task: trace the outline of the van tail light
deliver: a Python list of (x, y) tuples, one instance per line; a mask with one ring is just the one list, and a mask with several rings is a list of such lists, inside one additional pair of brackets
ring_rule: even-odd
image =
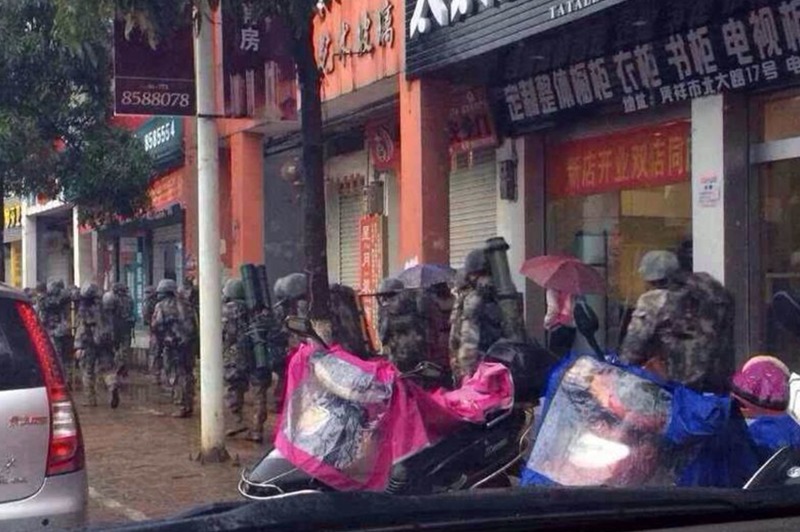
[(75, 409), (69, 394), (63, 370), (57, 358), (50, 339), (31, 306), (24, 302), (18, 301), (14, 304), (31, 341), (43, 375), (50, 405), (50, 440), (46, 475), (50, 476), (74, 472), (86, 467), (82, 437)]

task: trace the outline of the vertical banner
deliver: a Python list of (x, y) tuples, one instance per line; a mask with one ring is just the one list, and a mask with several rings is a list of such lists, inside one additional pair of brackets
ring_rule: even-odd
[[(359, 224), (360, 281), (360, 294), (375, 294), (384, 275), (384, 261), (385, 257), (384, 248), (384, 219), (382, 215), (373, 214), (361, 217)], [(361, 298), (368, 324), (368, 330), (374, 346), (379, 347), (379, 338), (377, 332), (377, 303), (374, 295)]]

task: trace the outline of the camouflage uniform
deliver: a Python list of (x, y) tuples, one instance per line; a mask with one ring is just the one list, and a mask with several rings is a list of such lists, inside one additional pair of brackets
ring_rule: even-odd
[(97, 406), (96, 389), (97, 373), (101, 374), (106, 385), (111, 394), (111, 407), (115, 409), (119, 402), (118, 377), (114, 364), (113, 356), (114, 336), (112, 314), (103, 309), (102, 299), (100, 289), (94, 283), (89, 283), (81, 290), (77, 313), (77, 326), (75, 342), (76, 354), (80, 365), (83, 385), (87, 406)]
[(157, 384), (161, 384), (161, 373), (163, 369), (163, 360), (158, 345), (157, 337), (150, 326), (152, 318), (157, 301), (156, 292), (154, 286), (147, 286), (144, 291), (144, 299), (142, 307), (142, 317), (143, 323), (147, 325), (149, 332), (148, 364), (151, 372), (154, 376)]
[(115, 357), (116, 363), (122, 367), (125, 367), (129, 360), (135, 319), (134, 302), (130, 296), (127, 285), (120, 283), (116, 283), (113, 287), (113, 292), (117, 300), (115, 319), (114, 318), (115, 328), (116, 352)]
[(481, 276), (475, 282), (474, 286), (468, 288), (456, 298), (451, 321), (451, 332), (450, 341), (452, 370), (457, 383), (474, 372), (483, 354), (497, 341), (503, 337), (503, 325), (502, 312), (498, 303), (496, 292), (489, 276)]
[(160, 354), (164, 362), (166, 373), (169, 378), (173, 388), (173, 398), (180, 408), (175, 414), (176, 417), (189, 417), (193, 411), (194, 397), (194, 360), (191, 354), (190, 349), (196, 332), (190, 310), (176, 294), (176, 287), (174, 281), (168, 280), (162, 280), (159, 284), (158, 291), (158, 302), (155, 306), (151, 322), (151, 330), (155, 333)]
[(391, 362), (402, 372), (412, 371), (419, 363), (428, 359), (427, 324), (425, 317), (421, 311), (418, 291), (406, 289), (390, 297), (381, 307), (382, 320), (381, 331), (382, 341), (385, 353)]
[[(188, 310), (193, 321), (195, 330), (199, 330), (199, 292), (190, 278), (186, 278), (177, 292), (178, 297), (181, 299)], [(199, 360), (200, 352), (199, 335), (195, 335), (190, 348), (190, 352), (195, 360)]]
[(719, 282), (706, 273), (696, 273), (679, 280), (673, 280), (668, 289), (658, 289), (647, 292), (640, 297), (621, 348), (621, 358), (624, 362), (637, 365), (657, 364), (669, 380), (680, 382), (699, 391), (722, 393), (727, 389), (726, 376), (730, 374), (727, 366), (732, 360), (732, 346), (734, 311), (733, 297)]
[(240, 280), (232, 279), (225, 284), (225, 302), (222, 310), (223, 328), (223, 354), (225, 373), (226, 394), (225, 395), (226, 405), (234, 417), (235, 427), (227, 434), (232, 435), (246, 430), (243, 419), (244, 395), (248, 388), (252, 389), (255, 409), (249, 440), (262, 441), (263, 426), (267, 417), (267, 394), (270, 383), (270, 372), (257, 374), (252, 341), (248, 334), (250, 324), (247, 306), (244, 301), (244, 289)]
[(70, 323), (70, 296), (64, 288), (63, 282), (55, 281), (49, 284), (46, 294), (40, 301), (40, 307), (41, 318), (62, 363), (67, 372), (69, 382), (72, 378), (72, 352), (73, 344)]
[(428, 327), (427, 335), (428, 341), (429, 360), (445, 369), (449, 369), (449, 340), (451, 328), (450, 321), (454, 306), (454, 298), (446, 285), (442, 288), (432, 287), (422, 292), (422, 303), (423, 313), (426, 319)]
[(279, 326), (270, 336), (272, 351), (277, 354), (272, 362), (274, 372), (278, 378), (273, 389), (273, 395), (277, 411), (282, 411), (286, 382), (285, 375), (288, 353), (299, 346), (301, 339), (286, 329), (284, 323), (286, 318), (290, 316), (306, 317), (308, 313), (307, 291), (308, 290), (306, 274), (295, 273), (277, 280), (274, 289), (275, 296), (278, 301), (275, 310), (275, 320)]
[(36, 287), (33, 294), (33, 305), (39, 316), (43, 320), (42, 311), (42, 302), (45, 297), (47, 293), (47, 283), (41, 281), (36, 283)]

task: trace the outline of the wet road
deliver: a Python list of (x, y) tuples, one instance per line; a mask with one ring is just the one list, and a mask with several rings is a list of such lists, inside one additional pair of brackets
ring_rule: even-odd
[[(121, 406), (116, 410), (109, 409), (103, 392), (97, 395), (102, 404), (94, 408), (80, 406), (83, 398), (79, 390), (76, 397), (86, 449), (90, 489), (89, 524), (115, 523), (165, 517), (179, 513), (201, 504), (239, 498), (236, 487), (242, 465), (250, 464), (266, 447), (238, 439), (228, 440), (227, 448), (233, 459), (227, 463), (202, 465), (191, 458), (199, 449), (199, 411), (191, 419), (178, 419), (170, 417), (173, 407), (168, 393), (149, 382), (143, 375), (132, 374), (122, 393)], [(270, 441), (274, 414), (270, 414), (266, 441)]]

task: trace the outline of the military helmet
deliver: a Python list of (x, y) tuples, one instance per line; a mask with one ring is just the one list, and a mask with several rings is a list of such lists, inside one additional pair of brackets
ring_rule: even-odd
[(306, 275), (302, 273), (293, 273), (283, 278), (283, 290), (285, 299), (304, 299), (307, 297), (308, 289), (308, 280)]
[(676, 255), (670, 251), (662, 250), (655, 250), (645, 254), (640, 263), (639, 272), (642, 277), (645, 281), (652, 282), (660, 281), (668, 279), (680, 269), (680, 264)]
[(223, 296), (229, 300), (245, 300), (245, 295), (244, 284), (240, 279), (232, 278), (227, 280), (223, 288)]
[(158, 283), (157, 290), (157, 294), (175, 294), (177, 290), (177, 285), (175, 281), (171, 279), (163, 279)]
[(154, 286), (150, 285), (149, 285), (144, 288), (144, 294), (147, 295), (151, 295), (155, 294), (156, 290)]
[(128, 290), (128, 288), (126, 284), (121, 282), (115, 282), (112, 287), (112, 291), (117, 295), (126, 293)]
[(481, 248), (470, 251), (466, 256), (464, 264), (464, 271), (466, 275), (475, 275), (488, 272), (489, 266), (485, 251)]
[(63, 281), (62, 283), (60, 283), (62, 286), (59, 286), (59, 282), (54, 280), (55, 281), (50, 281), (47, 286), (47, 293), (52, 294), (59, 292), (63, 287)]
[(111, 309), (115, 308), (118, 302), (118, 298), (113, 291), (108, 291), (103, 294), (101, 301), (102, 306), (107, 309)]
[(57, 289), (58, 288), (60, 290), (64, 290), (65, 288), (65, 284), (63, 280), (61, 279), (59, 279), (54, 282)]
[(80, 290), (80, 296), (83, 298), (99, 298), (101, 295), (101, 291), (97, 284), (90, 282), (86, 282)]
[(379, 286), (378, 291), (379, 295), (390, 295), (402, 291), (405, 287), (403, 283), (399, 278), (389, 277), (382, 280)]

